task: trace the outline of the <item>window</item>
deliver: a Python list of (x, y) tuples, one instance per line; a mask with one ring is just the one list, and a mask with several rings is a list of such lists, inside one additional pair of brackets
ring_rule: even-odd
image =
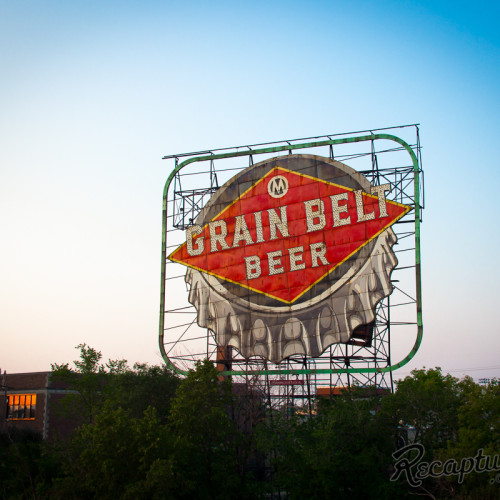
[(6, 418), (9, 420), (35, 420), (36, 402), (36, 394), (13, 394), (6, 396), (8, 397)]

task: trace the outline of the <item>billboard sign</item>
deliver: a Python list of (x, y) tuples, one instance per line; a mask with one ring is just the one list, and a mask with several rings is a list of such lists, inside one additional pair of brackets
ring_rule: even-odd
[(343, 163), (314, 155), (289, 155), (266, 160), (248, 168), (231, 179), (215, 193), (186, 232), (186, 241), (170, 255), (169, 259), (187, 266), (186, 282), (190, 284), (189, 301), (196, 307), (198, 325), (213, 330), (218, 346), (234, 346), (245, 357), (260, 356), (277, 363), (294, 354), (317, 357), (331, 344), (350, 341), (354, 329), (374, 322), (376, 305), (393, 290), (389, 276), (398, 262), (392, 249), (397, 239), (390, 227), (409, 211), (411, 207), (389, 200), (390, 184), (371, 185), (365, 177)]

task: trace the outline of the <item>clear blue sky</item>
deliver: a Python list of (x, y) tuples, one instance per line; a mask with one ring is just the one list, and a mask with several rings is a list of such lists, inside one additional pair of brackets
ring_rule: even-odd
[(83, 341), (103, 352), (104, 357), (159, 364), (157, 338), (159, 305), (162, 189), (172, 165), (160, 159), (166, 154), (420, 122), (427, 205), (422, 233), (424, 301), (424, 344), (411, 365), (403, 369), (440, 366), (454, 375), (500, 376), (499, 267), (496, 261), (499, 244), (496, 192), (500, 179), (495, 121), (500, 113), (500, 4), (496, 2), (415, 2), (407, 1), (351, 2), (310, 2), (26, 1), (6, 2), (0, 0), (0, 367), (10, 372), (48, 370), (51, 363), (75, 360), (75, 346)]

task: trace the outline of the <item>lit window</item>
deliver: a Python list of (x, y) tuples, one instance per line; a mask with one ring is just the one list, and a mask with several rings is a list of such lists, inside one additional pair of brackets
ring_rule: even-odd
[(35, 419), (36, 403), (36, 394), (16, 394), (12, 395), (8, 395), (6, 419), (10, 420), (31, 420)]

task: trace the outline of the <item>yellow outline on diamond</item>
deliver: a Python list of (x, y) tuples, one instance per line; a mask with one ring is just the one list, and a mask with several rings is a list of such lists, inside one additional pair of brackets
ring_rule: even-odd
[[(175, 249), (167, 258), (172, 261), (197, 270), (228, 282), (241, 286), (289, 305), (294, 303), (320, 281), (351, 257), (370, 242), (408, 213), (413, 207), (390, 200), (386, 200), (386, 202), (404, 208), (404, 212), (393, 220), (391, 223), (385, 226), (342, 260), (336, 264), (291, 301), (285, 300), (247, 285), (219, 275), (215, 273), (187, 263), (171, 257), (179, 250), (188, 243), (185, 242)], [(268, 176), (279, 170), (334, 186), (338, 188), (353, 192), (356, 190), (305, 174), (290, 170), (279, 166), (275, 166), (224, 209), (203, 226), (202, 233), (211, 221), (217, 220), (220, 216), (260, 183), (264, 181)], [(378, 197), (362, 191), (362, 194), (374, 199), (378, 200)]]

